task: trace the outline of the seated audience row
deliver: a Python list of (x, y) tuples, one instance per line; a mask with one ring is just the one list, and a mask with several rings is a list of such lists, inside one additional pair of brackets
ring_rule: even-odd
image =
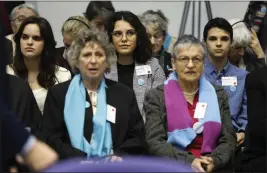
[[(7, 73), (22, 78), (23, 80), (10, 76), (10, 82), (14, 83), (10, 94), (12, 107), (22, 121), (36, 134), (58, 152), (61, 159), (79, 156), (89, 159), (95, 157), (110, 157), (114, 161), (121, 161), (125, 155), (150, 155), (167, 157), (190, 164), (195, 171), (200, 172), (228, 171), (233, 170), (233, 162), (237, 153), (241, 152), (241, 147), (253, 148), (252, 144), (248, 146), (244, 141), (253, 138), (245, 136), (248, 122), (247, 115), (247, 97), (245, 87), (245, 80), (248, 72), (244, 70), (253, 71), (265, 65), (264, 56), (255, 32), (247, 28), (243, 28), (246, 37), (239, 36), (236, 28), (241, 27), (242, 21), (229, 22), (222, 18), (211, 19), (205, 26), (203, 34), (204, 44), (192, 35), (185, 35), (178, 39), (173, 47), (171, 56), (164, 47), (164, 41), (168, 38), (167, 29), (168, 21), (161, 11), (155, 11), (149, 10), (138, 17), (129, 11), (121, 11), (117, 12), (108, 5), (109, 10), (96, 13), (90, 13), (90, 9), (99, 9), (98, 3), (92, 2), (85, 15), (89, 20), (81, 16), (73, 16), (67, 19), (63, 25), (62, 31), (65, 47), (56, 50), (56, 44), (51, 26), (45, 18), (33, 16), (24, 19), (14, 36), (15, 47), (14, 62), (7, 66)], [(24, 87), (20, 91), (25, 92), (25, 104), (20, 104), (22, 95), (16, 94), (15, 90), (20, 85)], [(253, 52), (255, 57), (247, 53), (248, 61), (244, 52)]]

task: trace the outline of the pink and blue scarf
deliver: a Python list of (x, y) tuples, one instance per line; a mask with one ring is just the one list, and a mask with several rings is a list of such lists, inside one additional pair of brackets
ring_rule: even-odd
[[(168, 140), (167, 142), (182, 150), (186, 150), (188, 145), (191, 144), (197, 135), (193, 127), (194, 123), (188, 111), (187, 102), (177, 81), (178, 81), (178, 76), (176, 72), (173, 72), (164, 83), (164, 92), (166, 109), (167, 113), (168, 131)], [(213, 86), (207, 81), (203, 75), (202, 75), (199, 82), (199, 102), (203, 102), (207, 103), (207, 106), (204, 118), (198, 119), (203, 127), (203, 141), (201, 149), (201, 154), (211, 153), (217, 145), (218, 139), (221, 133), (221, 121), (219, 108), (217, 95), (215, 90)]]

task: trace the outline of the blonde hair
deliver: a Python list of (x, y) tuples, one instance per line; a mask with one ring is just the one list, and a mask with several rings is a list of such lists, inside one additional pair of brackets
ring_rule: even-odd
[(66, 20), (63, 25), (61, 30), (62, 34), (64, 33), (68, 33), (72, 35), (73, 36), (77, 36), (81, 30), (86, 29), (86, 28), (91, 29), (91, 27), (90, 23), (85, 17), (81, 16), (72, 16)]

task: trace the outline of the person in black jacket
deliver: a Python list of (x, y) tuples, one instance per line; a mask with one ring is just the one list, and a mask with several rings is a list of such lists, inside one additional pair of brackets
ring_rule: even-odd
[(267, 110), (266, 112), (267, 102), (267, 75), (266, 77), (267, 71), (267, 67), (262, 67), (255, 70), (247, 75), (246, 80), (247, 103), (248, 119), (248, 123), (246, 131), (245, 148), (239, 157), (239, 165), (237, 165), (237, 172), (266, 172), (266, 124)]
[(45, 104), (42, 131), (48, 144), (59, 153), (61, 159), (79, 156), (89, 159), (95, 157), (105, 157), (111, 155), (115, 155), (110, 159), (115, 160), (121, 160), (121, 157), (126, 154), (141, 154), (145, 152), (144, 143), (144, 123), (141, 116), (133, 90), (124, 85), (104, 78), (104, 73), (114, 61), (116, 58), (115, 51), (105, 32), (85, 29), (74, 41), (69, 49), (68, 56), (72, 57), (71, 66), (76, 68), (76, 74), (72, 80), (58, 85), (49, 90)]

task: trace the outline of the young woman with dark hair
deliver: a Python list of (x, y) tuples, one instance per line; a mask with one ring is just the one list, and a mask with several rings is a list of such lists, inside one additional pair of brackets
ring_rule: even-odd
[[(152, 57), (152, 50), (150, 41), (146, 33), (146, 30), (136, 15), (128, 11), (119, 11), (121, 12), (116, 12), (110, 20), (107, 26), (107, 31), (109, 35), (110, 39), (114, 46), (117, 54), (117, 63), (111, 67), (110, 72), (106, 74), (106, 77), (116, 81), (118, 81), (128, 86), (134, 90), (136, 95), (140, 112), (142, 112), (143, 102), (145, 93), (149, 90), (163, 83), (165, 79), (165, 75), (157, 59)], [(145, 120), (145, 117), (142, 118)]]
[(43, 108), (44, 104), (46, 98), (47, 90), (54, 85), (68, 80), (72, 77), (70, 73), (67, 69), (54, 65), (56, 64), (55, 53), (55, 48), (56, 44), (53, 33), (52, 29), (49, 23), (46, 19), (40, 17), (36, 17), (32, 16), (24, 20), (15, 36), (16, 50), (15, 56), (13, 64), (7, 67), (7, 73), (15, 75), (28, 81), (39, 107), (40, 111), (43, 112)]

